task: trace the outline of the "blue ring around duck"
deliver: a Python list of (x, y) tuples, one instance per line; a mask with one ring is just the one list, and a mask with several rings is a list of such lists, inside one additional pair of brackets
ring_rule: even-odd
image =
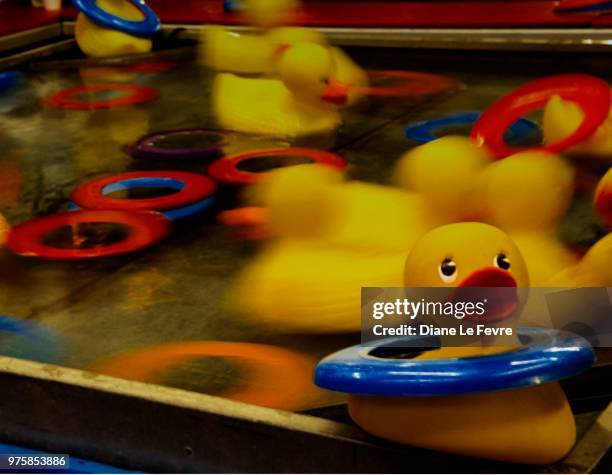
[(54, 363), (59, 361), (61, 353), (61, 340), (59, 336), (49, 328), (41, 324), (9, 316), (0, 315), (0, 333), (9, 334), (10, 338), (3, 338), (0, 348), (0, 355), (31, 360), (48, 363)]
[[(435, 133), (447, 127), (460, 126), (469, 126), (475, 123), (482, 113), (473, 111), (474, 112), (462, 112), (434, 119), (412, 123), (406, 127), (405, 132), (406, 137), (418, 143), (428, 143), (440, 137)], [(529, 139), (535, 136), (539, 131), (538, 125), (531, 121), (525, 118), (521, 118), (512, 125), (508, 131), (506, 138), (506, 142), (516, 142)]]
[(373, 349), (382, 346), (390, 346), (399, 340), (417, 340), (423, 337), (392, 338), (379, 341), (376, 345), (358, 345), (342, 350), (323, 359), (315, 368), (315, 384), (326, 389), (353, 394), (384, 396), (434, 396), (476, 393), (521, 388), (558, 380), (580, 373), (594, 364), (595, 356), (589, 343), (581, 337), (566, 332), (534, 327), (520, 327), (519, 336), (530, 341), (515, 351), (476, 357), (422, 360), (380, 358), (369, 355)]
[[(101, 191), (106, 195), (116, 191), (145, 187), (158, 187), (171, 188), (177, 190), (182, 189), (185, 185), (182, 181), (165, 178), (140, 177), (142, 178), (136, 178), (118, 181), (107, 186)], [(214, 196), (210, 196), (202, 200), (183, 207), (167, 210), (158, 211), (172, 221), (176, 221), (192, 217), (202, 212), (211, 207), (214, 202)], [(81, 208), (71, 201), (67, 206), (68, 211), (79, 210)]]
[(136, 36), (145, 37), (152, 36), (158, 33), (161, 29), (161, 23), (158, 17), (152, 9), (142, 0), (128, 0), (143, 13), (144, 19), (140, 21), (131, 21), (112, 14), (106, 11), (97, 5), (96, 0), (73, 0), (75, 7), (92, 21), (104, 27)]

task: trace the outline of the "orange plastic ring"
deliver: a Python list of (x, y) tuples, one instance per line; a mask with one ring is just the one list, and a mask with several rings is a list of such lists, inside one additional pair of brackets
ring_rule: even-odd
[(95, 365), (90, 370), (102, 374), (132, 380), (151, 383), (159, 381), (163, 374), (194, 359), (205, 357), (220, 357), (235, 360), (246, 370), (247, 380), (237, 388), (220, 395), (229, 399), (272, 408), (291, 410), (303, 408), (321, 398), (322, 392), (314, 386), (312, 381), (315, 361), (306, 355), (282, 348), (263, 344), (236, 342), (203, 341), (181, 342), (143, 348), (123, 354)]

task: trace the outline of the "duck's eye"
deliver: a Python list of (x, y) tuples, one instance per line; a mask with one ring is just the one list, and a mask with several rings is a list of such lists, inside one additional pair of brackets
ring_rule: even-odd
[(505, 253), (499, 253), (494, 259), (494, 265), (501, 269), (506, 270), (510, 268), (511, 264), (509, 259)]
[(323, 84), (328, 85), (329, 85), (330, 80), (328, 79), (330, 78), (321, 78), (321, 80), (320, 80)]
[(450, 283), (456, 280), (457, 276), (457, 266), (455, 262), (449, 258), (445, 258), (441, 263), (439, 267), (439, 275), (443, 282)]

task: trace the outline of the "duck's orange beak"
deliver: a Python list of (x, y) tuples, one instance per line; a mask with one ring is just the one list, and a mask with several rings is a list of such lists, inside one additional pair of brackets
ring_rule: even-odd
[(496, 267), (487, 267), (475, 271), (468, 275), (458, 286), (450, 299), (455, 302), (468, 302), (485, 301), (485, 311), (483, 315), (476, 315), (466, 316), (465, 320), (475, 323), (481, 323), (488, 324), (501, 321), (513, 316), (519, 306), (519, 300), (516, 279), (508, 272)]
[(345, 104), (348, 100), (348, 94), (351, 88), (350, 85), (345, 84), (337, 81), (332, 80), (327, 86), (321, 98), (322, 100), (333, 104), (340, 105)]

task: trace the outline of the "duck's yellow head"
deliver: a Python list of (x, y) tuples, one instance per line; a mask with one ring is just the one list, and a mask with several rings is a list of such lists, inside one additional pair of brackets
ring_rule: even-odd
[(554, 154), (535, 151), (524, 151), (496, 162), (486, 169), (487, 193), (486, 200), (494, 224), (510, 232), (529, 230), (537, 230), (548, 231), (554, 229), (567, 210), (571, 202), (574, 188), (574, 168), (561, 157)]
[[(461, 288), (469, 294), (468, 289), (501, 288), (527, 288), (529, 284), (527, 268), (520, 252), (512, 240), (502, 230), (487, 224), (472, 222), (465, 222), (441, 226), (427, 233), (415, 244), (405, 263), (404, 280), (405, 286), (409, 288), (429, 288), (436, 287)], [(503, 299), (491, 304), (488, 315), (489, 321), (495, 321), (507, 318), (516, 312), (524, 298), (519, 291), (511, 291), (502, 294)]]
[(278, 62), (278, 69), (280, 77), (287, 88), (296, 96), (308, 102), (324, 101), (331, 104), (342, 105), (348, 101), (349, 86), (340, 83), (336, 78), (336, 68), (330, 49), (322, 45), (311, 43), (301, 43), (288, 47)]
[(488, 164), (492, 162), (492, 157), (486, 149), (479, 146), (467, 137), (455, 136), (446, 136), (414, 148), (402, 156), (396, 165), (393, 178), (394, 183), (402, 187), (420, 194), (430, 204), (434, 211), (454, 218), (473, 219), (483, 213), (483, 203), (484, 183), (481, 179), (482, 172)]

